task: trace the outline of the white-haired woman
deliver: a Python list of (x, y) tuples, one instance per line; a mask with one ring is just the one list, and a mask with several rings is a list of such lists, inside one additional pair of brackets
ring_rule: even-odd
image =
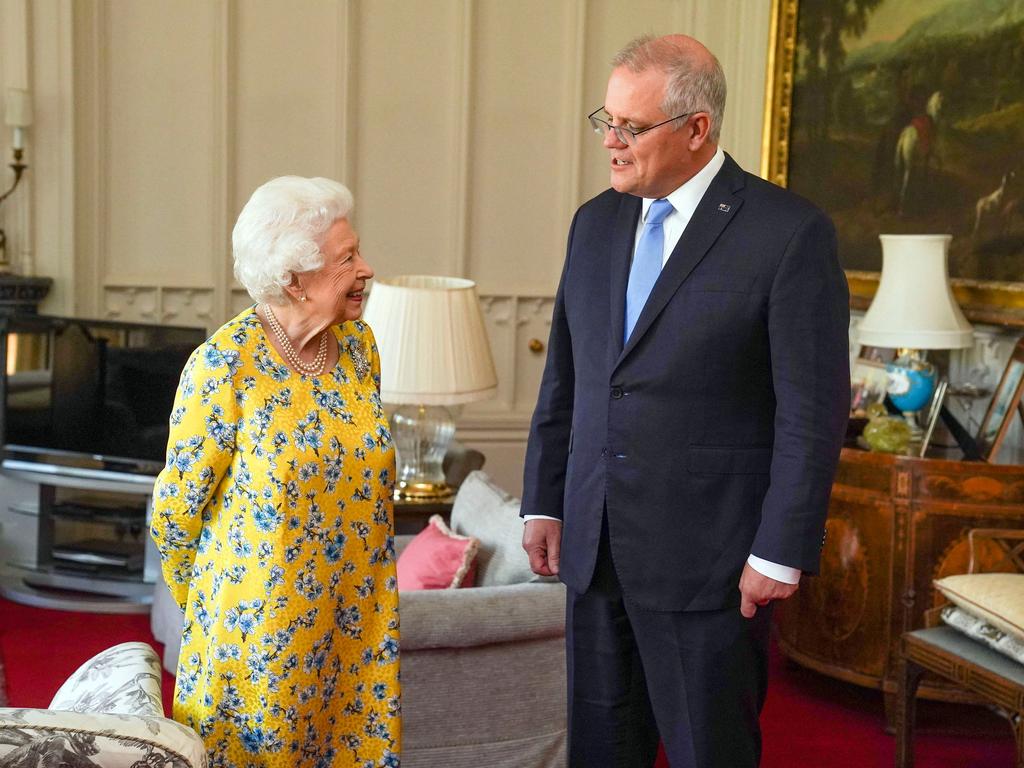
[(373, 275), (349, 220), (353, 196), (342, 184), (322, 178), (281, 177), (259, 187), (241, 212), (233, 233), (235, 274), (257, 303), (216, 331), (191, 357), (182, 374), (171, 423), (167, 463), (156, 483), (152, 527), (166, 582), (186, 614), (174, 701), (174, 717), (202, 735), (214, 766), (397, 766), (399, 753), (398, 610), (391, 501), (395, 454), (379, 395), (378, 355), (370, 329), (359, 321), (365, 284)]

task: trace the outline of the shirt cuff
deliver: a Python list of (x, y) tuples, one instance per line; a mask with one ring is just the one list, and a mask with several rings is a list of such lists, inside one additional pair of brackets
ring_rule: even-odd
[(763, 575), (780, 582), (791, 584), (798, 584), (802, 573), (800, 569), (790, 567), (768, 561), (751, 554), (748, 558), (747, 563), (755, 570)]
[(562, 522), (556, 518), (550, 516), (535, 514), (528, 514), (523, 516), (524, 522), (537, 519), (554, 520)]

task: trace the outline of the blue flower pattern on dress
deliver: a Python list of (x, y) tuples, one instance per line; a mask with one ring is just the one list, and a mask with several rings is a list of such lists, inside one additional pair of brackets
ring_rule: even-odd
[(400, 754), (399, 631), (391, 500), (394, 471), (393, 443), (379, 395), (379, 359), (370, 328), (356, 320), (333, 328), (339, 348), (339, 365), (320, 376), (302, 376), (286, 366), (272, 347), (252, 307), (221, 328), (192, 355), (183, 372), (174, 409), (166, 464), (154, 491), (152, 534), (160, 552), (166, 582), (186, 612), (174, 701), (174, 718), (196, 729), (207, 745), (212, 767), (289, 766), (397, 768)]

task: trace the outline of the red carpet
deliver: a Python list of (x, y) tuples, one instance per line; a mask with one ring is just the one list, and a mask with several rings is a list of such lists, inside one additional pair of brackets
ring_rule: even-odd
[[(0, 654), (6, 679), (9, 706), (46, 708), (62, 682), (87, 660), (104, 649), (123, 642), (134, 641), (146, 642), (162, 654), (162, 646), (156, 642), (150, 631), (148, 614), (105, 615), (58, 611), (29, 607), (0, 598)], [(165, 712), (170, 712), (174, 681), (173, 676), (164, 672), (162, 689)]]
[[(887, 768), (895, 763), (894, 739), (885, 733), (882, 698), (878, 692), (838, 682), (787, 663), (777, 653), (772, 656), (771, 685), (762, 720), (765, 753), (761, 768)], [(62, 681), (91, 656), (114, 644), (134, 640), (147, 642), (162, 651), (151, 635), (146, 615), (98, 615), (54, 611), (32, 608), (0, 599), (0, 649), (10, 706), (46, 707)], [(918, 706), (917, 765), (923, 768), (996, 768), (1013, 766), (1014, 744), (1008, 723), (982, 708), (956, 706), (923, 701)], [(165, 709), (169, 712), (174, 679), (165, 672), (163, 686)], [(656, 768), (668, 768), (667, 762), (660, 758)]]

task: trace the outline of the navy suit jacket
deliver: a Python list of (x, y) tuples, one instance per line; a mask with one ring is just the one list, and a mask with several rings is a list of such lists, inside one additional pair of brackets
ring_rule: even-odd
[(638, 197), (607, 190), (578, 209), (570, 230), (566, 259), (554, 306), (548, 354), (527, 448), (522, 513), (546, 515), (563, 520), (560, 579), (578, 593), (587, 590), (593, 574), (604, 510), (607, 514), (612, 558), (626, 599), (653, 610), (710, 610), (739, 605), (738, 580), (749, 553), (811, 573), (817, 570), (830, 491), (847, 420), (849, 403), (848, 288), (837, 258), (834, 227), (826, 215), (804, 199), (746, 173), (728, 155), (664, 267), (626, 345), (622, 342), (626, 286), (641, 204)]

